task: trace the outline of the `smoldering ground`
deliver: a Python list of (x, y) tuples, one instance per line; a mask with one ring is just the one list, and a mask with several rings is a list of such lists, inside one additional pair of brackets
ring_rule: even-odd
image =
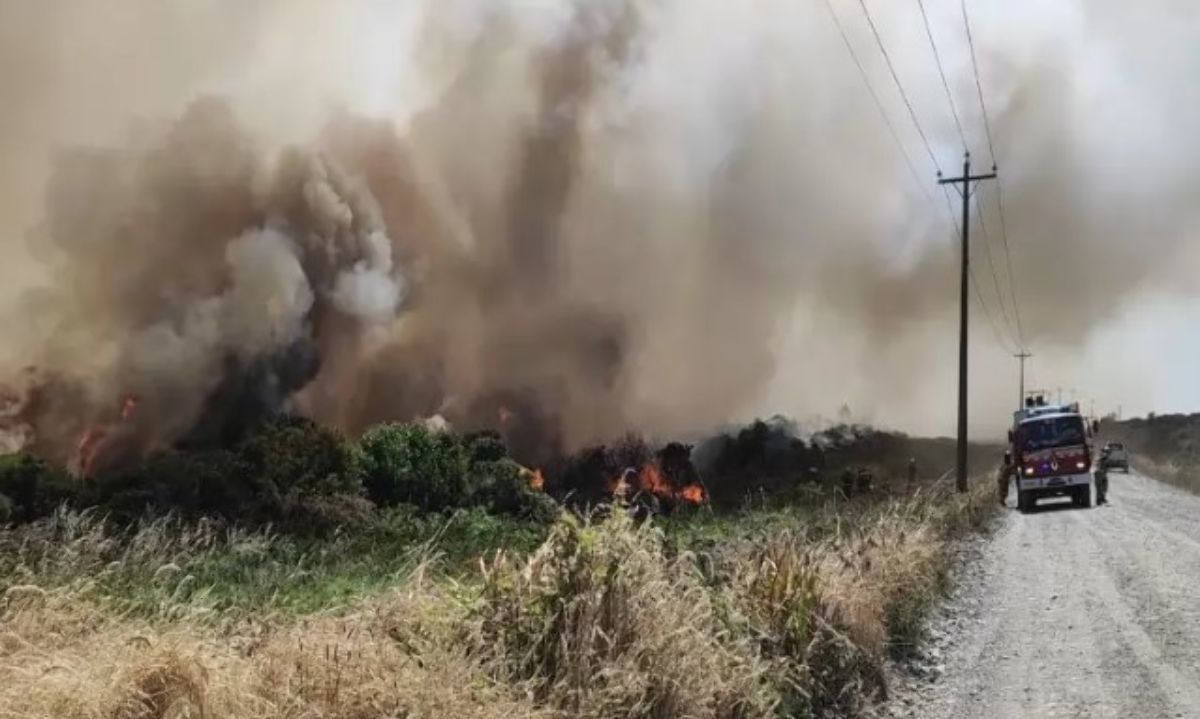
[[(503, 426), (530, 453), (575, 448), (635, 430), (665, 436), (691, 433), (766, 407), (797, 413), (828, 411), (846, 401), (899, 424), (941, 427), (952, 379), (957, 250), (946, 213), (912, 182), (820, 3), (614, 0), (563, 3), (423, 2), (279, 3), (146, 7), (132, 0), (119, 5), (7, 4), (0, 12), (3, 95), (15, 110), (2, 121), (3, 261), (12, 288), (4, 293), (6, 374), (18, 388), (23, 437), (34, 436), (57, 453), (70, 452), (83, 426), (113, 416), (125, 395), (138, 396), (137, 441), (143, 448), (225, 430), (240, 416), (288, 407), (355, 432), (371, 422), (443, 414), (459, 425)], [(1032, 2), (979, 11), (977, 33), (1028, 342), (1078, 348), (1093, 328), (1169, 277), (1196, 222), (1187, 191), (1199, 178), (1187, 152), (1200, 94), (1166, 58), (1198, 23), (1195, 10), (1160, 1), (1126, 24), (1124, 5), (1081, 3), (1049, 11)], [(898, 8), (878, 8), (880, 24), (945, 167), (953, 168), (959, 150), (923, 35)], [(972, 144), (984, 154), (955, 7), (930, 3)], [(878, 89), (889, 87), (854, 4), (835, 3)], [(1001, 418), (1010, 392), (989, 380), (982, 396)], [(893, 119), (904, 131), (898, 100), (884, 95)], [(920, 160), (919, 140), (905, 133), (910, 154)], [(986, 295), (991, 279), (977, 262)]]

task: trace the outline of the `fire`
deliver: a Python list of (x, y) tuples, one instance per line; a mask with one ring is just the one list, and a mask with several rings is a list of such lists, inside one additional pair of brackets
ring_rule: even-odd
[(541, 469), (530, 469), (519, 465), (518, 475), (527, 481), (530, 488), (539, 491), (543, 491), (545, 486), (545, 477)]
[(80, 440), (77, 450), (78, 458), (79, 476), (86, 477), (91, 473), (92, 465), (95, 455), (95, 450), (107, 433), (102, 427), (93, 426), (86, 429)]
[[(77, 449), (77, 463), (79, 476), (85, 478), (91, 474), (95, 460), (97, 450), (104, 440), (110, 433), (109, 428), (104, 425), (96, 424), (88, 427), (81, 437)], [(135, 414), (138, 404), (137, 398), (131, 395), (123, 398), (118, 417), (117, 424), (129, 421)]]
[(698, 505), (707, 502), (706, 491), (698, 484), (689, 484), (678, 489), (657, 462), (648, 462), (639, 469), (635, 470), (631, 468), (608, 482), (607, 488), (614, 497), (624, 497), (629, 495), (630, 491), (653, 495), (666, 500)]
[(683, 488), (679, 494), (680, 498), (685, 501), (692, 504), (702, 504), (705, 500), (705, 494), (703, 488), (698, 485), (690, 485)]
[(653, 494), (662, 497), (671, 497), (674, 493), (673, 488), (656, 463), (651, 462), (644, 465), (638, 473), (638, 484), (641, 491)]

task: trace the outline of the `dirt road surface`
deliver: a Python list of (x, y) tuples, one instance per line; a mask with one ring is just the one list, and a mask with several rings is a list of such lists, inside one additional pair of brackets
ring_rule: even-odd
[(1045, 505), (1032, 515), (1006, 511), (995, 534), (976, 548), (963, 570), (958, 594), (935, 622), (927, 662), (931, 681), (910, 681), (887, 712), (892, 716), (925, 719), (1157, 718), (1200, 717), (1200, 498), (1139, 475), (1110, 474), (1110, 505), (1089, 510)]

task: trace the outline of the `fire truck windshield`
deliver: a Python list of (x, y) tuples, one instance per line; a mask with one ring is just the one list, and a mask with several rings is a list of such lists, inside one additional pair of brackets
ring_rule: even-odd
[(1022, 451), (1028, 452), (1055, 447), (1083, 444), (1085, 440), (1085, 432), (1082, 420), (1079, 416), (1059, 416), (1022, 422), (1018, 431), (1018, 440)]

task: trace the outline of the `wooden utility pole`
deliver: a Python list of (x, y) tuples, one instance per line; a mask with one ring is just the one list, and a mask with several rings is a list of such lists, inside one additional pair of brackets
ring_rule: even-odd
[(1020, 361), (1020, 373), (1019, 386), (1020, 390), (1019, 397), (1018, 410), (1022, 409), (1025, 401), (1025, 364), (1026, 360), (1034, 356), (1026, 351), (1021, 351), (1013, 356)]
[(954, 184), (962, 199), (961, 253), (959, 365), (956, 489), (960, 492), (967, 491), (967, 430), (968, 326), (969, 241), (970, 203), (973, 182), (996, 178), (995, 166), (991, 173), (974, 176), (970, 175), (970, 152), (965, 152), (964, 156), (963, 175), (956, 178), (942, 178), (939, 173), (938, 184)]

